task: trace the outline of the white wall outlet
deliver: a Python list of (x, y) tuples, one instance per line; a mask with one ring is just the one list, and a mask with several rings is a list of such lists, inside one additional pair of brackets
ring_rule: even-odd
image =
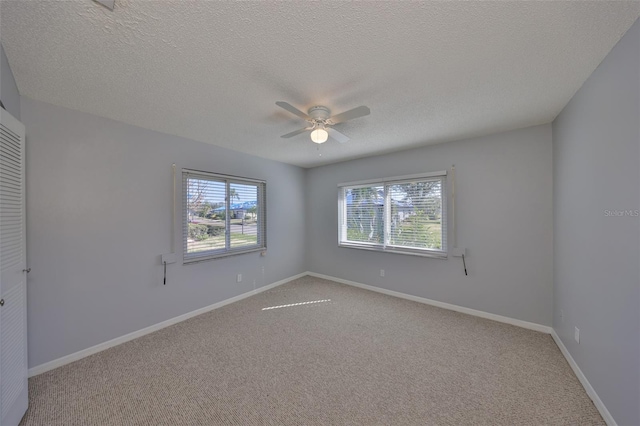
[(564, 315), (563, 310), (560, 310), (559, 314), (561, 322), (564, 322)]
[(176, 263), (176, 254), (174, 253), (168, 253), (170, 254), (165, 254), (161, 255), (161, 261), (164, 265), (165, 262), (167, 264)]
[(262, 274), (266, 273), (265, 272), (265, 268), (263, 265), (261, 269)]
[(381, 277), (385, 277), (385, 271), (384, 269), (380, 269), (380, 275)]
[(237, 283), (238, 283), (242, 282), (242, 274), (237, 274)]
[(574, 336), (575, 341), (578, 343), (580, 343), (580, 331), (578, 327), (575, 327)]

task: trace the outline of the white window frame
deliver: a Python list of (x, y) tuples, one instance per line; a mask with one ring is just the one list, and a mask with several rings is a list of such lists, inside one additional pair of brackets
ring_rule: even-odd
[[(182, 229), (183, 239), (183, 264), (193, 263), (253, 252), (263, 251), (267, 249), (267, 219), (266, 196), (266, 181), (257, 179), (221, 174), (189, 169), (182, 169), (182, 197), (183, 225)], [(189, 220), (188, 213), (188, 195), (187, 182), (189, 178), (193, 178), (221, 182), (225, 182), (225, 249), (216, 249), (192, 253), (188, 253), (187, 245)], [(257, 195), (257, 245), (245, 246), (237, 248), (231, 248), (230, 217), (230, 209), (231, 201), (229, 196), (231, 184), (249, 184), (258, 186)]]
[[(373, 251), (446, 259), (448, 255), (447, 236), (447, 171), (438, 171), (436, 172), (399, 176), (342, 183), (338, 183), (338, 246), (342, 247)], [(387, 190), (389, 186), (403, 182), (416, 181), (421, 179), (428, 180), (441, 179), (442, 210), (441, 215), (442, 237), (442, 246), (441, 250), (395, 246), (388, 243), (390, 237), (388, 223), (391, 215), (390, 204), (390, 195)], [(345, 193), (346, 189), (373, 186), (384, 186), (384, 244), (379, 244), (364, 242), (347, 241), (346, 210)]]

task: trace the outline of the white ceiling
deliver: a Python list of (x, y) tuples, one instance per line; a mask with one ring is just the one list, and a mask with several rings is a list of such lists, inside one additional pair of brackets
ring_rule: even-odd
[[(141, 126), (305, 167), (551, 122), (640, 13), (640, 1), (538, 2), (277, 2), (151, 1), (117, 0), (113, 12), (91, 1), (1, 1), (1, 38), (21, 94), (32, 98)], [(328, 106), (334, 114), (363, 104), (371, 107), (372, 115), (335, 126), (352, 139), (344, 145), (330, 139), (318, 152), (306, 133), (287, 140), (279, 136), (302, 127), (305, 123), (275, 105), (281, 99), (305, 111), (316, 103)]]

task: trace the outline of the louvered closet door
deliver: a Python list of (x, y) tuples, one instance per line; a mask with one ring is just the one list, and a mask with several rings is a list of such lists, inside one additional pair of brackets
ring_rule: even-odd
[(24, 156), (25, 128), (20, 122), (0, 107), (0, 288), (0, 426), (13, 426), (19, 423), (27, 408), (28, 402), (27, 373), (26, 295), (26, 249), (25, 226), (24, 169)]

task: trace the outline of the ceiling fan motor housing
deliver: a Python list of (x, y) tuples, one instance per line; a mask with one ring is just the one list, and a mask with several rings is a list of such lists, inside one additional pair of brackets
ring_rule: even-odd
[(308, 115), (315, 121), (323, 121), (327, 120), (330, 116), (330, 110), (327, 108), (323, 106), (312, 106), (308, 111)]

